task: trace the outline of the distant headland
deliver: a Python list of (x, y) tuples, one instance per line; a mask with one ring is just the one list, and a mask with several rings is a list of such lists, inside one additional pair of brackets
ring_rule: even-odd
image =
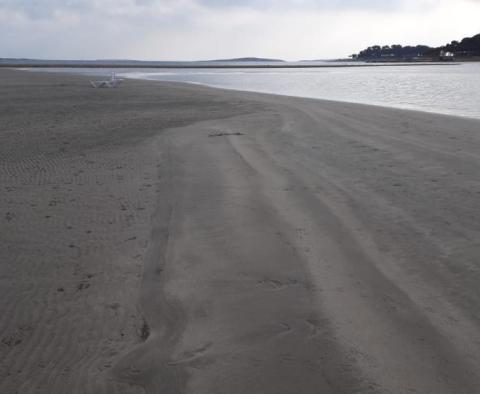
[(480, 61), (480, 34), (474, 35), (476, 36), (464, 38), (460, 41), (455, 40), (448, 44), (436, 48), (425, 45), (408, 46), (396, 45), (375, 45), (367, 48), (361, 51), (357, 54), (351, 55), (352, 59), (360, 61), (389, 62), (387, 61), (444, 61), (449, 60), (472, 61)]

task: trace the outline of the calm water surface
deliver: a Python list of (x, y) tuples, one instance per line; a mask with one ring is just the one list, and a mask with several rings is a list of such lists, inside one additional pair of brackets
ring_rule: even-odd
[[(302, 69), (179, 69), (162, 70), (156, 69), (130, 70), (122, 70), (118, 73), (125, 77), (154, 80), (196, 83), (224, 88), (314, 98), (369, 104), (480, 118), (480, 63), (467, 63), (458, 65), (408, 66), (367, 67)], [(92, 72), (108, 74), (108, 70), (83, 70), (92, 74)]]

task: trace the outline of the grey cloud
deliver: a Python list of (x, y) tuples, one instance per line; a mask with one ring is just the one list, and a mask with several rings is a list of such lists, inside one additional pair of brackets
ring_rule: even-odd
[[(245, 0), (241, 1), (235, 0), (191, 0), (210, 9), (221, 8), (239, 8), (262, 9), (293, 9), (297, 10), (317, 8), (318, 9), (355, 9), (376, 10), (395, 9), (401, 7), (406, 3), (411, 2), (408, 0)], [(56, 10), (84, 11), (92, 8), (102, 2), (91, 0), (0, 0), (0, 10), (6, 9), (23, 13), (31, 17), (45, 17), (50, 15)], [(140, 7), (148, 7), (154, 4), (171, 4), (176, 2), (171, 0), (133, 0), (134, 4)]]
[(84, 10), (90, 8), (90, 1), (80, 0), (4, 0), (0, 0), (0, 10), (8, 10), (22, 13), (33, 18), (42, 18), (50, 16), (57, 10), (63, 10), (68, 9), (78, 11), (83, 9)]
[(163, 5), (168, 6), (175, 5), (176, 0), (141, 0), (121, 1), (117, 3), (112, 0), (0, 0), (0, 11), (7, 10), (21, 13), (33, 19), (42, 18), (47, 18), (53, 15), (55, 11), (67, 11), (78, 14), (87, 14), (92, 15), (100, 13), (108, 13), (111, 11), (115, 12), (119, 8), (127, 6), (131, 9), (137, 7), (144, 10), (155, 5)]
[(245, 0), (241, 2), (233, 0), (198, 0), (199, 3), (207, 7), (221, 7), (228, 8), (232, 7), (239, 8), (291, 8), (301, 9), (302, 7), (309, 8), (336, 9), (343, 9), (348, 8), (372, 10), (373, 9), (394, 9), (402, 6), (405, 1), (399, 0), (315, 0)]

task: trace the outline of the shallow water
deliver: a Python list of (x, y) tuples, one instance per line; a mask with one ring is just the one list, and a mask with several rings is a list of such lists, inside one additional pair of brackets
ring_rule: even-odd
[[(153, 69), (131, 70), (118, 70), (121, 76), (134, 78), (195, 83), (217, 87), (304, 97), (369, 104), (433, 112), (461, 116), (480, 118), (480, 63), (465, 63), (460, 65), (395, 66), (336, 68), (332, 67), (312, 69), (173, 69), (165, 70)], [(109, 70), (84, 70), (83, 72), (108, 74)]]

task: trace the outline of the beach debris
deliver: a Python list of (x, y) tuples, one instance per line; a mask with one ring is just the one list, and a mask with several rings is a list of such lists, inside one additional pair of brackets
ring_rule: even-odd
[(116, 77), (116, 73), (112, 72), (110, 80), (96, 81), (90, 81), (92, 87), (97, 88), (115, 88), (119, 86), (124, 80)]
[(150, 328), (146, 320), (144, 318), (140, 333), (141, 340), (144, 342), (147, 340), (150, 335)]
[(213, 137), (230, 136), (243, 136), (244, 134), (240, 132), (219, 132), (217, 133), (211, 133), (207, 136), (209, 137)]

